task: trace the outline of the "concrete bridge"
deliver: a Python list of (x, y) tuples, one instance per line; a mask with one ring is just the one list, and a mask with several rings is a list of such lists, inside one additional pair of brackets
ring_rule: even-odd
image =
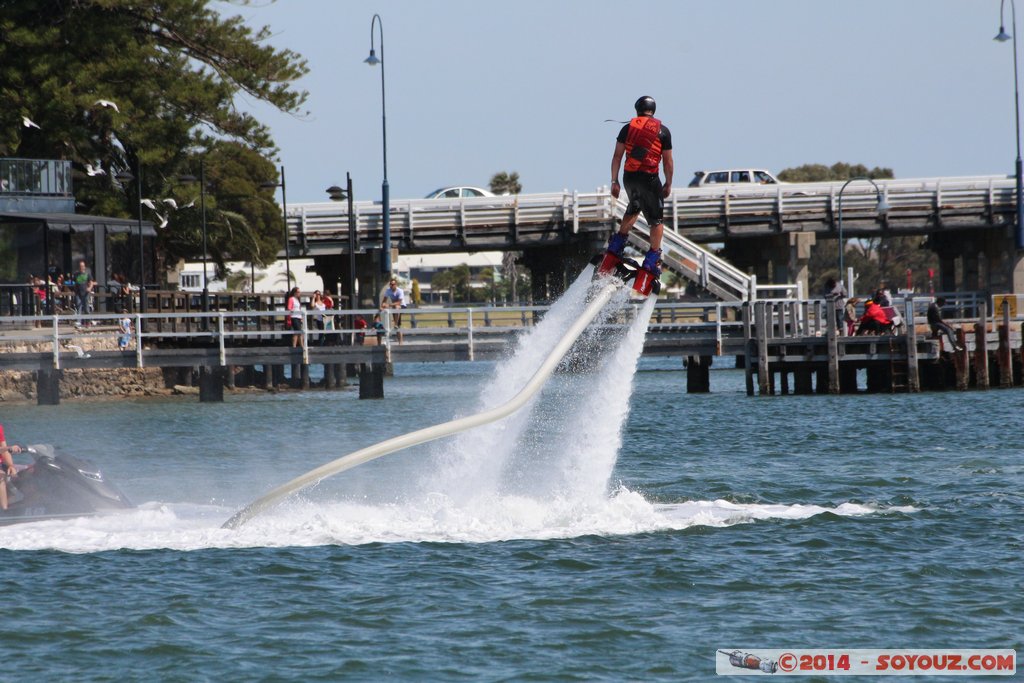
[[(875, 188), (867, 182), (849, 184), (840, 197), (841, 182), (675, 189), (666, 201), (667, 265), (721, 300), (755, 300), (758, 286), (803, 282), (805, 290), (810, 249), (818, 238), (838, 238), (841, 201), (843, 238), (902, 235), (929, 235), (928, 246), (940, 256), (939, 288), (945, 291), (1024, 292), (1024, 255), (1014, 249), (1015, 181), (1007, 176), (875, 180), (891, 209), (884, 215), (878, 214)], [(523, 251), (522, 263), (532, 271), (536, 298), (548, 298), (557, 293), (591, 255), (602, 249), (608, 234), (621, 218), (625, 205), (603, 189), (592, 193), (569, 192), (482, 198), (391, 200), (391, 243), (402, 253), (429, 253), (492, 250)], [(351, 223), (345, 205), (330, 202), (288, 206), (290, 254), (314, 256), (318, 272), (329, 282), (347, 280), (347, 263), (336, 256), (355, 250), (360, 281), (377, 275), (372, 256), (381, 249), (383, 224), (379, 202), (355, 202)], [(638, 249), (647, 247), (643, 222), (633, 239)], [(723, 245), (723, 260), (704, 247), (712, 244)]]

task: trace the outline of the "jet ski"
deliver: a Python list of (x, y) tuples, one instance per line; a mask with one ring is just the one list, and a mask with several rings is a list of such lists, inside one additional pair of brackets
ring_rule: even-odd
[(52, 445), (40, 444), (24, 448), (22, 452), (32, 455), (34, 462), (26, 466), (16, 465), (17, 477), (7, 479), (8, 510), (0, 510), (0, 525), (46, 520), (90, 516), (114, 511), (130, 509), (135, 507), (118, 488), (107, 480), (96, 466), (89, 462), (66, 454), (56, 454)]

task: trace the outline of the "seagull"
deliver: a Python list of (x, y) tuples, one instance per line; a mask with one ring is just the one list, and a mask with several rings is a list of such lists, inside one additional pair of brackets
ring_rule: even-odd
[(77, 353), (78, 358), (90, 358), (92, 354), (86, 353), (81, 346), (73, 345), (68, 344), (67, 347)]
[(155, 210), (156, 208), (155, 204), (152, 199), (144, 198), (139, 202), (143, 205), (152, 210)]
[(99, 106), (111, 108), (119, 113), (119, 109), (116, 103), (112, 101), (104, 99), (99, 99), (93, 104)]
[(189, 203), (179, 208), (183, 209), (195, 207), (195, 198), (193, 198)]
[(31, 120), (26, 116), (22, 117), (23, 126), (26, 128), (33, 128), (40, 129), (40, 126)]
[(157, 212), (155, 212), (156, 217), (161, 221), (157, 227), (161, 229), (165, 228), (168, 223), (168, 217), (161, 214)]
[(171, 209), (176, 210), (179, 208), (174, 198), (166, 198), (161, 200), (164, 203), (171, 207)]
[(88, 177), (89, 176), (106, 175), (106, 171), (99, 167), (94, 168), (91, 164), (86, 163), (85, 166)]

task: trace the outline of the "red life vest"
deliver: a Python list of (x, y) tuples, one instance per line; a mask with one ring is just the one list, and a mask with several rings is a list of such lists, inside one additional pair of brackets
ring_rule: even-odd
[(662, 145), (660, 137), (661, 121), (653, 117), (640, 116), (631, 119), (625, 142), (626, 150), (625, 170), (658, 174), (662, 153)]

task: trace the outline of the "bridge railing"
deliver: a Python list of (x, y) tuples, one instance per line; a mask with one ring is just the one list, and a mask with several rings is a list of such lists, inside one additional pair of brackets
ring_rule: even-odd
[[(619, 207), (605, 189), (594, 192), (562, 192), (471, 198), (391, 200), (391, 229), (394, 236), (413, 241), (445, 231), (450, 236), (459, 232), (502, 225), (571, 224), (576, 231), (582, 222), (611, 220)], [(845, 181), (695, 188), (675, 188), (666, 202), (666, 222), (678, 228), (692, 222), (728, 220), (732, 218), (813, 213), (836, 214), (840, 192)], [(1014, 205), (1014, 179), (1006, 176), (970, 176), (964, 177), (876, 180), (891, 207), (890, 215), (897, 217), (901, 212), (966, 208), (1005, 209)], [(341, 240), (348, 237), (347, 205), (329, 202), (296, 204), (289, 207), (288, 221), (291, 238), (303, 245), (320, 240)], [(383, 225), (381, 203), (369, 201), (353, 203), (358, 239), (379, 242)], [(877, 202), (873, 187), (868, 182), (849, 185), (843, 195), (843, 208), (854, 216), (859, 212), (874, 211)]]

